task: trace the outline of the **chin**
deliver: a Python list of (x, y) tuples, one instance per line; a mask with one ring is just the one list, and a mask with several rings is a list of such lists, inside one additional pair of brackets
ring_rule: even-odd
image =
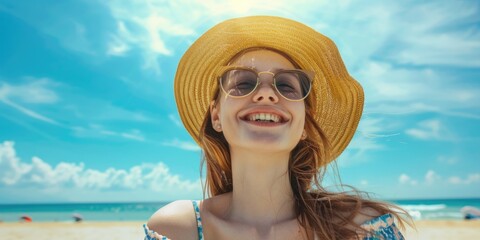
[(295, 147), (298, 143), (285, 142), (277, 141), (273, 141), (270, 139), (254, 139), (256, 140), (251, 140), (247, 141), (242, 144), (239, 144), (239, 146), (245, 149), (247, 149), (253, 152), (259, 152), (264, 153), (268, 152), (275, 153), (282, 152), (286, 152), (290, 153)]

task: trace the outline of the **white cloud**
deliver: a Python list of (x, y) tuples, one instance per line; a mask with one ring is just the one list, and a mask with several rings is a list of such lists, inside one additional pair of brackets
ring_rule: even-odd
[[(480, 183), (480, 173), (475, 173), (469, 174), (464, 178), (457, 176), (452, 176), (445, 178), (443, 178), (433, 170), (428, 170), (424, 177), (424, 181), (420, 183), (425, 186), (445, 186), (445, 184), (450, 184), (457, 185), (461, 184), (464, 185), (475, 184)], [(400, 184), (415, 185), (419, 184), (419, 182), (408, 175), (404, 173), (399, 176), (398, 180)]]
[(109, 55), (120, 56), (124, 56), (130, 49), (129, 42), (135, 42), (136, 40), (135, 36), (131, 34), (125, 25), (126, 24), (122, 21), (118, 21), (117, 24), (117, 32), (116, 34), (112, 34), (111, 37), (110, 41), (108, 45), (108, 49), (107, 54)]
[(119, 56), (124, 56), (129, 49), (129, 46), (124, 42), (116, 37), (112, 37), (112, 41), (109, 45), (108, 43), (108, 49), (107, 53), (108, 55)]
[(94, 98), (90, 96), (79, 95), (72, 93), (68, 95), (70, 97), (69, 101), (74, 103), (66, 106), (65, 107), (70, 113), (74, 114), (75, 119), (85, 120), (88, 122), (103, 122), (108, 121), (108, 122), (121, 120), (122, 121), (149, 122), (153, 120), (144, 113), (139, 111), (134, 111), (114, 105), (109, 101), (102, 99), (98, 98)]
[(148, 139), (144, 136), (143, 132), (137, 129), (132, 129), (128, 131), (116, 131), (108, 129), (101, 125), (97, 124), (91, 124), (87, 127), (83, 127), (77, 126), (71, 128), (75, 136), (85, 138), (123, 138), (129, 140), (148, 142), (165, 146), (178, 148), (183, 150), (192, 151), (200, 151), (201, 149), (197, 144), (193, 142), (180, 140), (175, 138), (175, 139), (159, 142)]
[(432, 170), (428, 170), (425, 176), (425, 182), (428, 184), (433, 184), (439, 180), (440, 180), (440, 176), (437, 174)]
[(173, 114), (169, 114), (168, 116), (171, 121), (178, 127), (183, 128), (183, 125), (181, 121)]
[(201, 149), (197, 144), (192, 142), (183, 141), (176, 139), (174, 139), (170, 141), (165, 141), (161, 143), (162, 145), (166, 146), (170, 146), (178, 148), (185, 150), (192, 151), (200, 151)]
[(2, 99), (4, 100), (0, 100), (0, 102), (1, 102), (15, 109), (28, 116), (36, 119), (41, 121), (56, 125), (61, 125), (58, 122), (50, 118), (40, 114), (32, 110), (22, 106), (13, 102), (8, 99)]
[(121, 56), (125, 54), (124, 49), (140, 49), (143, 59), (143, 68), (159, 74), (161, 70), (157, 58), (163, 55), (174, 55), (180, 43), (187, 44), (193, 42), (203, 31), (224, 19), (246, 15), (265, 14), (299, 16), (295, 13), (309, 11), (314, 7), (324, 6), (326, 2), (320, 2), (311, 0), (295, 3), (296, 12), (291, 12), (291, 2), (270, 0), (264, 1), (260, 4), (252, 0), (241, 1), (235, 0), (224, 1), (216, 0), (201, 1), (181, 0), (173, 2), (157, 1), (153, 0), (136, 2), (125, 1), (108, 1), (104, 3), (109, 10), (112, 17), (117, 23), (117, 29), (109, 41), (107, 54)]
[(122, 21), (117, 22), (117, 27), (118, 35), (113, 33), (110, 37), (110, 41), (107, 45), (107, 55), (120, 56), (124, 56), (128, 50), (130, 50), (129, 46), (124, 39), (131, 35), (130, 34)]
[(419, 183), (415, 180), (411, 179), (411, 177), (406, 174), (401, 174), (399, 177), (399, 182), (402, 184), (412, 185), (416, 185)]
[[(365, 6), (361, 1), (327, 2), (316, 4), (311, 1), (302, 2), (301, 6), (306, 8), (300, 8), (302, 19), (310, 19), (317, 24), (310, 24), (314, 27), (334, 39), (338, 45), (348, 65), (353, 66), (357, 69), (364, 69), (365, 59), (380, 59), (385, 62), (421, 66), (480, 67), (480, 60), (476, 56), (480, 55), (480, 45), (478, 27), (475, 23), (479, 20), (479, 4), (469, 1), (460, 1), (450, 2), (440, 1), (402, 3), (389, 1), (375, 1)], [(338, 17), (339, 13), (349, 17), (344, 18)]]
[(421, 122), (418, 124), (420, 128), (410, 129), (406, 130), (406, 133), (409, 135), (423, 140), (440, 139), (443, 137), (440, 133), (441, 124), (439, 120), (435, 119), (431, 119), (433, 120), (428, 120)]
[(358, 127), (357, 132), (345, 151), (340, 157), (340, 161), (338, 161), (339, 166), (345, 167), (367, 162), (372, 158), (368, 156), (369, 152), (385, 148), (385, 141), (389, 141), (399, 135), (396, 129), (398, 127), (393, 123), (381, 118), (370, 117), (366, 115), (364, 115), (361, 120)]
[(165, 43), (161, 37), (161, 34), (177, 36), (189, 35), (193, 35), (193, 30), (176, 23), (170, 19), (160, 16), (153, 13), (146, 18), (141, 20), (141, 25), (145, 26), (149, 34), (150, 38), (150, 49), (155, 52), (161, 54), (166, 55), (170, 55), (173, 53), (168, 49), (166, 48)]
[[(51, 124), (66, 128), (72, 128), (61, 122), (69, 122), (79, 124), (83, 123), (83, 119), (89, 122), (99, 122), (117, 120), (122, 120), (142, 122), (147, 122), (152, 120), (143, 113), (131, 111), (114, 105), (109, 101), (105, 101), (88, 96), (82, 95), (78, 95), (74, 92), (63, 92), (63, 95), (68, 95), (67, 99), (61, 99), (59, 95), (60, 90), (65, 90), (66, 84), (44, 77), (40, 78), (27, 76), (22, 78), (20, 83), (15, 84), (4, 82), (0, 82), (0, 104), (4, 104), (29, 117)], [(134, 132), (126, 132), (122, 137), (140, 140), (140, 136)], [(53, 116), (47, 116), (38, 110), (40, 105), (48, 105), (41, 109)], [(64, 87), (63, 89), (57, 90), (58, 87)], [(78, 103), (82, 104), (70, 104), (73, 102)]]
[(60, 126), (61, 124), (54, 120), (18, 103), (19, 102), (26, 104), (53, 104), (58, 102), (59, 98), (56, 92), (51, 89), (59, 84), (47, 78), (24, 77), (25, 83), (21, 84), (13, 85), (4, 82), (0, 82), (0, 103), (7, 105), (28, 116), (35, 119), (52, 124)]
[[(344, 41), (338, 41), (342, 51), (350, 63), (362, 69), (362, 62), (366, 59), (381, 59), (391, 63), (426, 66), (479, 67), (480, 63), (478, 56), (480, 52), (479, 34), (474, 23), (478, 21), (479, 5), (470, 1), (442, 2), (435, 1), (405, 4), (393, 2), (377, 2), (366, 5), (359, 2), (350, 1), (345, 8), (339, 8), (337, 3), (327, 4), (322, 9), (328, 8), (337, 5), (335, 10), (331, 11), (331, 17), (327, 12), (320, 17), (321, 25), (325, 27), (319, 29), (329, 32), (332, 31), (333, 37)], [(339, 11), (349, 13), (349, 17), (344, 20), (337, 17)], [(345, 21), (353, 21), (360, 24), (349, 24)], [(338, 31), (340, 25), (343, 31)], [(329, 24), (333, 22), (337, 24)]]
[(466, 178), (462, 178), (457, 176), (453, 176), (449, 178), (448, 177), (448, 182), (452, 184), (471, 184), (480, 183), (480, 173), (476, 173), (474, 174), (469, 174)]
[(468, 175), (467, 181), (466, 179), (467, 184), (472, 183), (480, 182), (480, 173), (475, 173), (477, 174), (472, 174)]
[(379, 118), (362, 118), (359, 124), (357, 132), (360, 134), (356, 135), (356, 139), (353, 139), (351, 145), (350, 143), (349, 148), (358, 149), (362, 151), (379, 149), (383, 147), (374, 140), (383, 134), (384, 129), (380, 127), (383, 120)]
[[(477, 57), (480, 52), (480, 33), (476, 30), (472, 23), (478, 21), (479, 6), (470, 2), (437, 2), (432, 2), (419, 4), (405, 12), (403, 12), (401, 17), (404, 21), (399, 22), (399, 28), (396, 28), (399, 43), (404, 43), (404, 47), (397, 52), (388, 56), (392, 61), (397, 61), (403, 63), (422, 65), (430, 65), (434, 64), (441, 65), (467, 67), (480, 67), (480, 59)], [(452, 26), (460, 26), (464, 24), (465, 27), (459, 28), (452, 28)]]
[(49, 104), (56, 103), (59, 99), (58, 95), (52, 88), (59, 85), (59, 84), (48, 78), (23, 77), (25, 83), (21, 84), (14, 85), (4, 82), (0, 82), (0, 100), (8, 99), (13, 100), (17, 100), (25, 103), (44, 104)]
[[(395, 136), (399, 134), (398, 132), (393, 132), (396, 126), (381, 118), (376, 118), (365, 115), (362, 118), (358, 127), (358, 132), (366, 139), (375, 139), (386, 138)], [(377, 149), (382, 147), (376, 145), (371, 145), (370, 149)]]
[(463, 183), (463, 181), (460, 177), (454, 176), (453, 176), (449, 178), (448, 181), (449, 183), (454, 184), (459, 184)]
[(89, 57), (97, 55), (97, 50), (94, 45), (92, 40), (96, 30), (93, 26), (88, 26), (83, 22), (82, 22), (77, 19), (72, 18), (72, 16), (65, 16), (63, 12), (47, 11), (42, 14), (54, 15), (58, 18), (62, 18), (62, 21), (59, 21), (54, 24), (48, 23), (41, 21), (44, 24), (39, 24), (35, 23), (34, 25), (38, 25), (41, 30), (45, 33), (57, 39), (60, 44), (67, 49), (80, 53), (89, 55)]
[(90, 29), (82, 21), (84, 16), (75, 15), (77, 9), (80, 4), (76, 4), (73, 6), (63, 3), (58, 5), (54, 2), (50, 2), (48, 8), (41, 8), (41, 11), (25, 2), (15, 1), (5, 5), (1, 6), (2, 10), (20, 19), (31, 28), (35, 28), (35, 32), (48, 35), (48, 39), (54, 37), (55, 41), (50, 41), (55, 44), (59, 44), (69, 50), (85, 54), (94, 55), (95, 53), (92, 46), (92, 38), (93, 34), (89, 34), (89, 30), (98, 28), (98, 24)]
[(430, 112), (451, 116), (480, 119), (480, 91), (477, 84), (470, 84), (475, 81), (475, 75), (461, 74), (449, 67), (470, 67), (480, 66), (480, 43), (478, 29), (473, 23), (478, 21), (479, 5), (467, 1), (439, 2), (405, 4), (389, 3), (368, 4), (368, 9), (352, 2), (349, 9), (357, 7), (356, 12), (351, 17), (361, 24), (345, 25), (340, 32), (337, 24), (333, 29), (326, 21), (324, 29), (334, 36), (342, 54), (354, 77), (361, 82), (365, 90), (366, 99), (365, 112), (385, 114), (412, 114)]
[(147, 189), (161, 193), (167, 193), (171, 194), (177, 191), (199, 193), (201, 189), (201, 185), (200, 180), (196, 181), (184, 180), (181, 176), (171, 173), (169, 169), (164, 163), (160, 162), (157, 164), (145, 164), (134, 166), (127, 170), (121, 169), (109, 168), (103, 171), (85, 168), (83, 163), (78, 164), (61, 162), (55, 166), (51, 165), (37, 157), (33, 157), (31, 163), (22, 163), (16, 155), (13, 142), (6, 142), (0, 143), (0, 185), (20, 188), (25, 187), (37, 186), (40, 189), (56, 189), (59, 191), (63, 189), (71, 188), (83, 190), (96, 190), (100, 189), (107, 190), (116, 190), (120, 189), (129, 190)]
[(458, 138), (452, 134), (438, 119), (431, 119), (420, 122), (416, 128), (407, 129), (405, 133), (415, 138), (423, 140), (435, 140), (450, 141), (454, 141)]
[(364, 88), (366, 97), (365, 112), (370, 113), (393, 114), (412, 114), (426, 112), (434, 112), (442, 114), (480, 119), (480, 115), (471, 110), (480, 108), (480, 90), (466, 83), (474, 79), (459, 79), (459, 76), (429, 68), (419, 68), (421, 69), (395, 67), (390, 63), (374, 61), (366, 61), (356, 76), (362, 84)]
[[(194, 12), (186, 13), (187, 9), (200, 13), (200, 10), (191, 7), (198, 4), (194, 2), (186, 3), (171, 3), (152, 1), (139, 2), (121, 1), (115, 2), (105, 2), (112, 16), (117, 23), (117, 31), (111, 34), (111, 38), (108, 47), (107, 54), (114, 56), (123, 56), (131, 49), (140, 49), (143, 59), (143, 68), (152, 71), (158, 75), (161, 71), (157, 58), (162, 55), (172, 55), (174, 47), (172, 45), (178, 41), (174, 37), (192, 36), (195, 32), (193, 27), (200, 16), (196, 15)], [(173, 43), (168, 47), (167, 42)], [(184, 17), (181, 15), (189, 15)]]
[(6, 141), (2, 144), (0, 144), (0, 181), (4, 184), (8, 185), (12, 185), (16, 183), (26, 172), (30, 171), (31, 167), (27, 164), (21, 163), (20, 159), (16, 155), (14, 147), (14, 142)]
[(138, 141), (144, 141), (146, 140), (141, 131), (137, 129), (132, 129), (128, 131), (115, 131), (107, 129), (103, 126), (99, 124), (91, 124), (87, 127), (83, 127), (77, 126), (71, 128), (75, 136), (80, 137), (89, 137), (93, 138), (106, 137), (120, 137), (126, 139)]
[(145, 137), (142, 135), (141, 131), (137, 130), (138, 129), (134, 129), (129, 132), (124, 132), (119, 135), (125, 138), (140, 141), (145, 141)]
[(459, 162), (459, 159), (456, 157), (440, 156), (437, 159), (437, 161), (444, 164), (451, 165), (455, 164)]

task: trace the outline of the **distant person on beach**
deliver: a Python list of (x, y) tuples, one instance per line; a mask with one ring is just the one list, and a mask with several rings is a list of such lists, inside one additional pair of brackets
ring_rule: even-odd
[(156, 212), (144, 226), (146, 240), (157, 239), (187, 240), (192, 239), (310, 239), (404, 239), (396, 224), (403, 227), (404, 220), (400, 217), (406, 212), (396, 206), (371, 200), (356, 190), (349, 192), (330, 192), (320, 185), (329, 163), (336, 159), (347, 146), (354, 134), (363, 111), (364, 95), (361, 85), (350, 76), (333, 41), (304, 24), (284, 18), (267, 16), (253, 16), (227, 20), (213, 27), (196, 40), (180, 60), (175, 78), (174, 89), (179, 114), (187, 130), (203, 150), (203, 160), (206, 165), (206, 190), (209, 197), (200, 201), (181, 200), (172, 202)]
[(73, 214), (72, 217), (73, 218), (75, 222), (79, 223), (83, 221), (83, 216), (80, 216), (82, 215), (75, 213), (77, 214)]
[(462, 208), (461, 208), (460, 212), (461, 211), (463, 215), (465, 220), (480, 220), (480, 209), (470, 206), (466, 206)]
[(33, 221), (31, 217), (27, 215), (24, 215), (20, 217), (20, 222), (31, 222)]

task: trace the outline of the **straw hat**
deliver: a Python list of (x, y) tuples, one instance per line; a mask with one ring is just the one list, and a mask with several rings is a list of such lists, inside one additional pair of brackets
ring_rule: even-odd
[(363, 110), (364, 97), (362, 87), (348, 74), (340, 55), (333, 41), (304, 24), (288, 19), (269, 16), (251, 16), (226, 20), (213, 27), (197, 39), (182, 57), (179, 63), (175, 78), (174, 89), (179, 114), (186, 128), (196, 142), (200, 144), (199, 131), (210, 103), (218, 86), (218, 76), (219, 68), (226, 65), (237, 53), (245, 49), (255, 47), (264, 47), (276, 49), (286, 54), (303, 69), (315, 72), (312, 87), (312, 91), (306, 100), (310, 102), (313, 109), (315, 119), (326, 135), (332, 146), (332, 160), (339, 156), (353, 137)]

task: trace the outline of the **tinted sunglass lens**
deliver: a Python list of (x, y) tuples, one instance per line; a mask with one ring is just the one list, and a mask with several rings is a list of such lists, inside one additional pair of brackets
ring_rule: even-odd
[(254, 72), (246, 70), (240, 69), (234, 69), (232, 70), (228, 70), (222, 77), (221, 86), (226, 93), (231, 96), (242, 96), (246, 95), (250, 93), (255, 89), (257, 82), (257, 76)]
[(284, 97), (291, 100), (299, 100), (305, 98), (309, 92), (311, 86), (311, 82), (308, 76), (304, 73), (300, 71), (287, 71), (283, 72), (277, 73), (275, 81), (276, 87), (279, 93)]

